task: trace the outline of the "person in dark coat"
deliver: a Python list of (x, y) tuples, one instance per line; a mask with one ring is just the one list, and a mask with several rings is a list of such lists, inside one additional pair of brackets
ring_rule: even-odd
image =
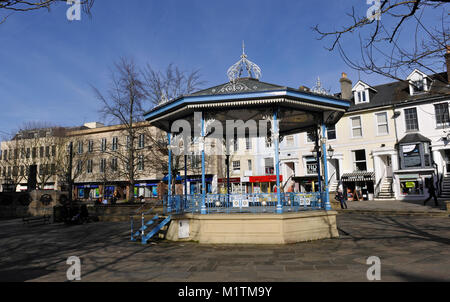
[(345, 201), (344, 195), (341, 189), (340, 188), (337, 192), (335, 199), (339, 201), (342, 209), (347, 209), (347, 205)]
[(433, 178), (432, 178), (428, 180), (428, 188), (429, 196), (424, 202), (424, 206), (433, 196), (434, 201), (436, 206), (440, 206), (439, 205), (436, 194), (436, 190), (434, 186), (434, 183)]

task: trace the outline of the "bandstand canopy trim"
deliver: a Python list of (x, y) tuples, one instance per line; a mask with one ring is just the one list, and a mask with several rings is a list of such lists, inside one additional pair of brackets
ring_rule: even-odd
[(314, 93), (262, 82), (253, 78), (239, 78), (234, 81), (213, 87), (160, 104), (151, 110), (144, 114), (145, 119), (162, 130), (169, 132), (171, 122), (180, 119), (191, 120), (194, 112), (212, 112), (216, 120), (241, 120), (245, 121), (256, 117), (261, 112), (261, 108), (277, 108), (279, 112), (280, 123), (279, 130), (282, 135), (304, 131), (312, 126), (317, 124), (334, 125), (342, 116), (350, 106), (350, 102), (328, 95), (322, 95)]

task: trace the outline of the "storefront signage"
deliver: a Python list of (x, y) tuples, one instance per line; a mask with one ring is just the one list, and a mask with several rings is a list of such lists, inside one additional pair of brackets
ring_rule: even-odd
[(415, 182), (413, 182), (409, 181), (405, 183), (406, 188), (414, 188), (415, 186)]
[[(240, 183), (240, 179), (241, 181), (240, 177), (237, 177), (233, 178), (229, 178), (229, 182), (232, 183)], [(227, 183), (227, 178), (219, 178), (218, 181), (218, 183)]]
[(350, 175), (346, 176), (342, 176), (342, 181), (372, 181), (374, 180), (372, 175)]
[[(260, 183), (269, 182), (276, 182), (276, 175), (267, 175), (263, 176), (253, 176), (249, 177), (249, 182), (253, 183), (262, 182)], [(282, 175), (279, 176), (280, 181), (280, 183), (283, 179)]]

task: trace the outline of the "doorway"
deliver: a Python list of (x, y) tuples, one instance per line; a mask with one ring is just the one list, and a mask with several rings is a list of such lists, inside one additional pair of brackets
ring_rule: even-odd
[(387, 155), (382, 158), (385, 166), (385, 173), (386, 177), (393, 177), (392, 160), (391, 155)]

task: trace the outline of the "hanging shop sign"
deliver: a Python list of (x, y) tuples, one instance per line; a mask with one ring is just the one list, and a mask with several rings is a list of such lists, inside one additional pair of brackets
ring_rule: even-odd
[[(241, 180), (240, 177), (235, 177), (233, 178), (229, 178), (229, 182), (232, 183), (240, 183)], [(218, 181), (218, 183), (227, 183), (227, 178), (219, 178)]]
[(344, 174), (341, 178), (342, 181), (345, 182), (357, 182), (374, 181), (375, 176), (374, 173), (350, 173), (348, 174)]

